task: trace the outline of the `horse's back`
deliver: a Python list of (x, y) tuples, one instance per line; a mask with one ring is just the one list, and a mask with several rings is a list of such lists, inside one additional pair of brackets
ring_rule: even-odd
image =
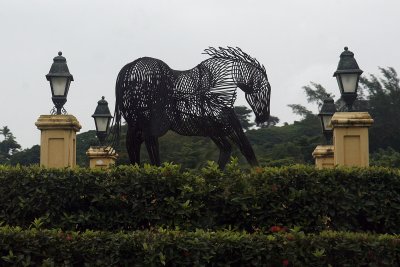
[(143, 57), (125, 65), (121, 70), (118, 75), (116, 86), (116, 104), (120, 104), (120, 109), (124, 118), (130, 126), (139, 124), (156, 135), (161, 134), (166, 131), (169, 126), (166, 114), (166, 107), (173, 92), (173, 75), (172, 71), (166, 63), (158, 59), (147, 57)]
[(161, 60), (149, 57), (143, 57), (135, 60), (125, 65), (120, 71), (118, 75), (117, 81), (143, 81), (147, 79), (153, 75), (158, 76), (156, 75), (165, 76), (172, 76), (172, 71), (166, 63)]

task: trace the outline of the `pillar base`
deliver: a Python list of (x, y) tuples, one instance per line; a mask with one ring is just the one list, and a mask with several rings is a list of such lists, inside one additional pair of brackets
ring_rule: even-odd
[(72, 115), (41, 115), (35, 124), (41, 132), (40, 165), (49, 168), (53, 168), (76, 167), (76, 132), (80, 132), (81, 126), (76, 118)]
[(331, 123), (333, 127), (333, 140), (335, 153), (334, 154), (334, 164), (340, 166), (346, 166), (369, 167), (369, 151), (368, 128), (373, 124), (373, 120), (368, 112), (336, 112), (331, 119)]
[(97, 147), (90, 147), (86, 153), (89, 158), (90, 162), (90, 168), (107, 168), (111, 166), (111, 165), (115, 165), (115, 162), (118, 156), (118, 155), (113, 148), (109, 147), (101, 146)]
[(333, 145), (318, 145), (315, 149), (312, 154), (315, 160), (315, 165), (317, 169), (333, 168), (335, 166), (334, 163), (334, 149)]

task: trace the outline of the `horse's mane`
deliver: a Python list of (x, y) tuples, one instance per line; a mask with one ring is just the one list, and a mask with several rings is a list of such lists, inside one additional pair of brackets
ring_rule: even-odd
[(266, 73), (265, 67), (261, 64), (257, 60), (241, 50), (239, 47), (234, 48), (232, 47), (228, 47), (226, 48), (220, 47), (217, 49), (213, 47), (208, 47), (210, 48), (205, 49), (203, 53), (203, 54), (207, 54), (213, 58), (218, 58), (232, 60), (243, 62), (251, 63), (254, 67), (258, 68), (265, 73)]

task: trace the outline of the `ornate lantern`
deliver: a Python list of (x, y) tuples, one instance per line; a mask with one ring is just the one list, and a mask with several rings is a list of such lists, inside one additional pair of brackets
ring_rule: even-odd
[(108, 102), (106, 101), (104, 96), (102, 96), (102, 99), (98, 101), (98, 104), (93, 115), (92, 116), (94, 119), (96, 127), (96, 134), (99, 140), (102, 146), (107, 136), (111, 119), (112, 118), (113, 118), (111, 114), (108, 106)]
[(342, 98), (345, 102), (349, 111), (352, 111), (352, 106), (357, 96), (357, 91), (359, 79), (360, 76), (363, 72), (359, 67), (354, 57), (354, 53), (348, 51), (348, 47), (343, 48), (345, 51), (341, 53), (339, 63), (336, 71), (333, 76), (336, 77)]
[(52, 113), (59, 115), (66, 112), (63, 107), (67, 100), (68, 91), (69, 91), (70, 82), (73, 81), (73, 76), (69, 72), (68, 66), (67, 66), (65, 57), (62, 56), (62, 52), (59, 52), (57, 57), (53, 58), (53, 63), (49, 72), (46, 76), (47, 79), (50, 83), (52, 96), (52, 100), (55, 106), (55, 111), (53, 107)]
[(332, 139), (333, 133), (333, 129), (330, 123), (333, 115), (336, 111), (336, 106), (335, 106), (333, 98), (331, 98), (329, 94), (328, 94), (326, 99), (324, 101), (319, 114), (318, 115), (320, 118), (321, 123), (324, 136), (325, 136), (327, 142), (328, 142)]

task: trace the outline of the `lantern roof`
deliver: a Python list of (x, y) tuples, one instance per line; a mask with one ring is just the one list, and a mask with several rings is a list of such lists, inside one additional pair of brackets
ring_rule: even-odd
[(107, 117), (112, 118), (112, 116), (109, 109), (108, 104), (108, 102), (106, 101), (104, 96), (102, 96), (102, 99), (98, 101), (98, 104), (93, 115), (92, 116), (93, 118), (98, 117)]
[(50, 78), (55, 77), (69, 77), (71, 81), (73, 81), (73, 77), (70, 73), (66, 62), (66, 58), (62, 56), (62, 52), (60, 51), (57, 56), (53, 58), (53, 63), (48, 74), (46, 76), (47, 80), (50, 80)]
[(348, 47), (344, 47), (344, 51), (341, 53), (340, 58), (337, 69), (333, 75), (334, 77), (338, 75), (339, 74), (343, 74), (356, 73), (360, 75), (364, 72), (359, 68), (359, 67), (354, 57), (354, 53), (348, 50)]
[(321, 116), (326, 115), (333, 115), (336, 111), (336, 107), (334, 103), (334, 99), (328, 94), (326, 100), (325, 98), (319, 114), (317, 114)]

